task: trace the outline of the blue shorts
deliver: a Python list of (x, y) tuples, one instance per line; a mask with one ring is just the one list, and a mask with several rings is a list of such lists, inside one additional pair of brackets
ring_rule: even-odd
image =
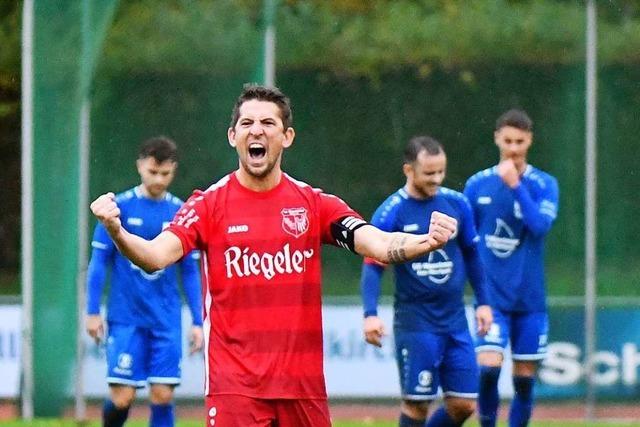
[(502, 353), (510, 341), (512, 358), (516, 361), (538, 361), (544, 359), (547, 352), (548, 330), (548, 317), (546, 312), (504, 312), (494, 309), (493, 314), (493, 323), (487, 335), (476, 338), (476, 352), (491, 351)]
[(421, 332), (395, 331), (396, 354), (401, 386), (402, 398), (406, 400), (421, 401), (433, 400), (437, 397), (438, 387), (441, 387), (445, 395), (473, 399), (477, 398), (479, 379), (479, 374), (472, 339), (467, 329), (459, 332), (441, 334)]
[(157, 330), (126, 325), (110, 322), (108, 326), (107, 352), (107, 361), (108, 367), (107, 380), (108, 384), (117, 384), (130, 386), (138, 388), (144, 387), (147, 383), (156, 384), (178, 385), (180, 383), (181, 371), (180, 365), (182, 353), (180, 329), (168, 330)]

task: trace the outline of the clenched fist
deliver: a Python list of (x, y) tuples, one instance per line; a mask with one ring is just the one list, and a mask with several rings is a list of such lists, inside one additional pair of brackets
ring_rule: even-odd
[(120, 210), (115, 201), (115, 197), (114, 193), (110, 192), (100, 196), (90, 204), (90, 208), (92, 212), (105, 227), (110, 235), (115, 235), (121, 229)]
[(428, 233), (432, 241), (437, 248), (444, 246), (452, 236), (456, 233), (457, 227), (457, 221), (456, 219), (438, 211), (434, 211), (431, 216)]

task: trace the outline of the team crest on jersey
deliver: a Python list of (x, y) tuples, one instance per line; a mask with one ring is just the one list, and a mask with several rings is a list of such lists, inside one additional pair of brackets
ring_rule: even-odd
[(297, 238), (308, 231), (309, 225), (309, 221), (307, 215), (307, 210), (304, 208), (285, 208), (281, 211), (282, 217), (282, 227), (285, 232)]

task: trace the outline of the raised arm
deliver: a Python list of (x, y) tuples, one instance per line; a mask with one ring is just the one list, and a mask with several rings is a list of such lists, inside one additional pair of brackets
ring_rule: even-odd
[(183, 255), (183, 248), (180, 240), (175, 234), (165, 231), (152, 240), (147, 240), (126, 231), (122, 226), (120, 219), (120, 211), (115, 201), (115, 194), (107, 193), (100, 196), (92, 202), (90, 207), (93, 213), (105, 227), (111, 238), (121, 253), (146, 272), (152, 272), (163, 268), (179, 260)]
[(371, 225), (366, 225), (355, 230), (354, 239), (354, 250), (360, 255), (372, 258), (382, 263), (389, 264), (401, 263), (418, 257), (444, 246), (455, 232), (457, 227), (456, 219), (440, 212), (433, 212), (430, 222), (428, 234), (416, 235), (400, 232), (385, 232)]

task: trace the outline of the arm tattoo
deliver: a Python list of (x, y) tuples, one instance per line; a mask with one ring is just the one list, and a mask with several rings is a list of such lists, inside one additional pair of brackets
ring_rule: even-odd
[(408, 237), (400, 235), (401, 236), (394, 237), (390, 243), (387, 252), (387, 256), (390, 263), (400, 263), (408, 260), (406, 254), (404, 246)]

